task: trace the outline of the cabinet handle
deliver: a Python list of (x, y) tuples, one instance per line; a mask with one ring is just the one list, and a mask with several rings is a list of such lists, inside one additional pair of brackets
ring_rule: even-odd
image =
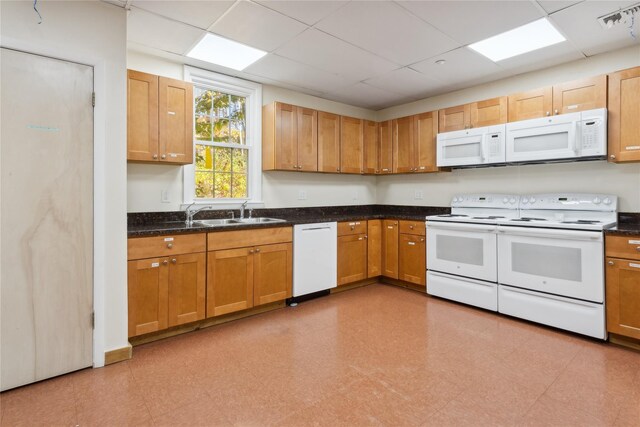
[(166, 155), (164, 154), (162, 154), (161, 157), (161, 159), (166, 159)]
[(375, 173), (379, 173), (380, 172), (377, 168), (375, 171)]
[(365, 234), (364, 239), (368, 239), (368, 235), (366, 235)]
[(637, 248), (636, 246), (636, 251), (640, 251), (640, 246), (638, 246)]
[(557, 109), (554, 110), (555, 115), (558, 115), (559, 114), (559, 110)]
[(423, 242), (426, 240), (423, 238), (421, 238), (420, 241)]
[(249, 254), (253, 254), (254, 252), (254, 251), (252, 248), (250, 251), (249, 249)]
[(158, 157), (158, 155), (157, 154), (153, 154), (153, 159), (157, 159)]
[(173, 245), (172, 243), (169, 243), (165, 246), (168, 246), (166, 247), (170, 249), (174, 246)]
[(612, 159), (616, 159), (616, 156), (614, 155), (610, 155), (611, 160)]
[(351, 225), (350, 228), (352, 231), (356, 228), (355, 227), (354, 225)]
[(174, 258), (170, 261), (174, 264), (178, 263), (177, 262), (177, 259), (175, 258)]
[(550, 112), (548, 110), (546, 113), (546, 116), (550, 116)]
[(302, 169), (302, 166), (298, 165), (298, 169)]
[(167, 265), (168, 263), (168, 261), (167, 260), (163, 260), (162, 263), (163, 265)]
[(615, 264), (614, 263), (613, 261), (608, 261), (608, 263), (607, 264), (611, 266)]
[(415, 228), (413, 227), (415, 226), (411, 225), (408, 227), (412, 230)]
[(255, 250), (256, 253), (259, 253), (260, 251), (259, 247), (258, 249), (257, 247)]

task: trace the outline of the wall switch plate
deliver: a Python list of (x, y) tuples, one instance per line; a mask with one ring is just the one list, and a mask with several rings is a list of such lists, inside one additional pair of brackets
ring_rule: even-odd
[(299, 190), (298, 195), (298, 200), (306, 200), (307, 198), (307, 194), (305, 190)]
[(415, 190), (414, 195), (414, 199), (417, 200), (422, 200), (423, 198), (423, 191), (421, 190)]
[(168, 190), (161, 190), (161, 203), (170, 203), (169, 192)]

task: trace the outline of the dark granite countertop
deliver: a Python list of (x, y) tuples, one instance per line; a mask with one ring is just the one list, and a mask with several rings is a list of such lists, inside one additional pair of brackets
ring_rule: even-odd
[[(411, 220), (422, 221), (429, 215), (449, 213), (450, 209), (446, 207), (427, 207), (376, 205), (365, 205), (363, 206), (345, 206), (302, 208), (256, 209), (253, 213), (253, 217), (266, 217), (284, 219), (286, 222), (257, 224), (241, 224), (229, 226), (204, 226), (194, 222), (193, 226), (189, 227), (184, 223), (185, 216), (184, 211), (144, 213), (128, 213), (128, 237), (139, 237), (178, 234), (196, 233), (278, 227), (320, 222), (347, 221), (390, 218), (404, 220)], [(229, 210), (200, 211), (196, 216), (195, 221), (205, 219), (229, 218)], [(234, 212), (238, 218), (238, 211)]]
[(607, 235), (619, 235), (623, 236), (628, 235), (640, 235), (640, 213), (618, 213), (618, 223), (616, 227), (606, 230), (605, 233)]

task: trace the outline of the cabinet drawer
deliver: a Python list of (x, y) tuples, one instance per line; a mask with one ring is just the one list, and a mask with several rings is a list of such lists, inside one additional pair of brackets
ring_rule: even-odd
[(131, 260), (191, 253), (202, 252), (206, 251), (206, 236), (203, 234), (176, 235), (133, 238), (128, 238), (128, 259)]
[(366, 219), (361, 221), (357, 221), (339, 222), (337, 230), (338, 236), (349, 235), (362, 234), (366, 234), (367, 230), (367, 223)]
[(640, 260), (640, 235), (634, 236), (606, 236), (605, 248), (607, 257), (622, 258)]
[(422, 236), (426, 236), (426, 228), (425, 221), (413, 221), (401, 220), (400, 222), (399, 229), (400, 233), (405, 234), (410, 234)]
[(292, 242), (292, 226), (282, 227), (259, 229), (254, 229), (231, 231), (213, 232), (208, 234), (207, 240), (208, 244), (208, 250), (213, 251), (217, 250), (248, 247), (271, 244)]

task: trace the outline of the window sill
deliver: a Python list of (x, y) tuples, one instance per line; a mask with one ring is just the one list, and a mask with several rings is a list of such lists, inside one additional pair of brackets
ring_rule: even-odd
[[(194, 206), (212, 206), (212, 210), (235, 209), (239, 209), (240, 205), (242, 205), (243, 201), (233, 202), (228, 201), (197, 201)], [(246, 206), (247, 209), (259, 209), (264, 208), (264, 201), (249, 201)], [(185, 210), (191, 203), (184, 203), (180, 205), (180, 210)]]

